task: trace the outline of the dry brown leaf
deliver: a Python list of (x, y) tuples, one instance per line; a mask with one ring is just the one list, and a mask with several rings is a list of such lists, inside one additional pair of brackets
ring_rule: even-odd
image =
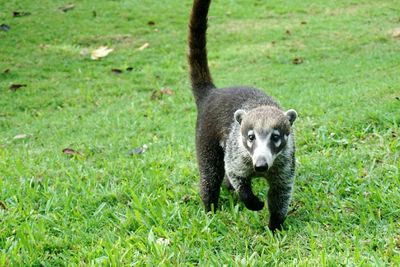
[(74, 9), (75, 7), (75, 5), (73, 4), (67, 4), (61, 7), (59, 7), (60, 10), (64, 12), (67, 12)]
[(77, 155), (81, 155), (81, 153), (73, 149), (69, 148), (66, 148), (61, 151), (64, 153), (64, 154), (73, 156)]
[(19, 17), (28, 16), (32, 14), (29, 12), (18, 11), (14, 11), (13, 13), (13, 17)]
[(175, 92), (168, 88), (163, 88), (158, 91), (153, 91), (151, 96), (151, 100), (161, 99), (163, 95), (173, 95), (174, 93)]
[(92, 60), (96, 60), (100, 58), (106, 57), (107, 55), (113, 51), (113, 49), (106, 46), (102, 46), (97, 49), (92, 51), (91, 54), (91, 58)]
[(174, 93), (175, 92), (168, 88), (163, 88), (161, 89), (160, 90), (161, 95), (162, 94), (173, 95)]
[(140, 47), (136, 50), (141, 51), (149, 47), (149, 43), (147, 42), (145, 43)]
[(124, 71), (123, 70), (115, 68), (112, 68), (111, 71), (112, 73), (116, 74), (120, 74)]
[(11, 84), (9, 88), (11, 91), (15, 91), (23, 87), (25, 87), (28, 85), (24, 84)]
[(400, 38), (400, 28), (395, 28), (392, 32), (392, 37), (396, 38)]
[(305, 60), (301, 57), (296, 57), (298, 58), (294, 58), (292, 61), (292, 63), (298, 65), (298, 64), (302, 64), (304, 61)]

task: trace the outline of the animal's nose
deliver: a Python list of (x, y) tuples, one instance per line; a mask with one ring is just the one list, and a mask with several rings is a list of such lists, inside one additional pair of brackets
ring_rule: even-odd
[(254, 167), (255, 171), (259, 172), (263, 172), (268, 170), (268, 165), (266, 159), (262, 158), (258, 159), (257, 158), (256, 164), (255, 162)]

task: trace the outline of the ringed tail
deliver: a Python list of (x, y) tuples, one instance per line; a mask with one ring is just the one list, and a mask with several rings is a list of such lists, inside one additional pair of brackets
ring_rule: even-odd
[(190, 75), (192, 90), (196, 103), (198, 103), (215, 87), (212, 81), (208, 65), (206, 45), (207, 17), (211, 0), (194, 0), (191, 15), (189, 27), (189, 35), (188, 39), (189, 47), (188, 62), (189, 60)]

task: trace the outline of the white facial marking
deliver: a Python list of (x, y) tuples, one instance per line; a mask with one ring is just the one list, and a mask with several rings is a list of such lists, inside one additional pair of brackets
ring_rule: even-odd
[(256, 140), (257, 144), (252, 156), (253, 164), (257, 163), (257, 159), (261, 158), (265, 159), (267, 163), (269, 168), (271, 167), (274, 161), (276, 156), (273, 155), (268, 145), (270, 139), (271, 133), (270, 133), (266, 136), (261, 136), (256, 133), (255, 132), (256, 138)]

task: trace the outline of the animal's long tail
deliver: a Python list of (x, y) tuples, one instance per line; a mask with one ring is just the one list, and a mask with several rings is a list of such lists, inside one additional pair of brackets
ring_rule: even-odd
[(211, 0), (194, 0), (189, 27), (189, 53), (188, 58), (190, 70), (190, 74), (192, 90), (197, 104), (215, 87), (212, 81), (208, 66), (206, 44), (207, 16)]

